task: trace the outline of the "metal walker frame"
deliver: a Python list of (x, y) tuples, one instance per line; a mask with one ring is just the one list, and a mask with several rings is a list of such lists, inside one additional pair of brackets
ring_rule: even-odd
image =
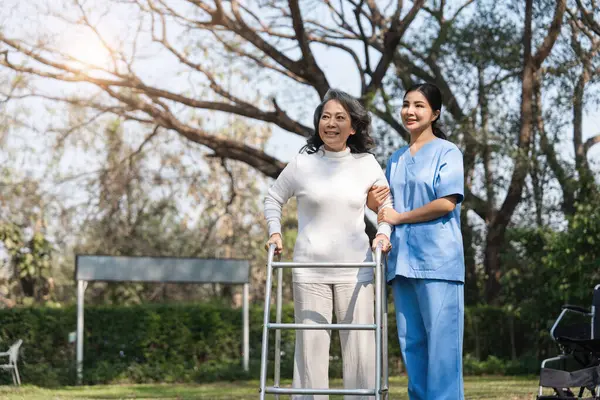
[[(264, 400), (267, 394), (274, 394), (277, 400), (281, 394), (289, 395), (294, 394), (317, 395), (358, 395), (375, 397), (376, 400), (388, 400), (388, 377), (389, 379), (387, 344), (387, 301), (386, 282), (383, 267), (382, 246), (378, 245), (375, 252), (375, 261), (355, 263), (282, 262), (274, 261), (275, 244), (270, 244), (268, 253), (265, 301), (263, 323), (260, 382), (260, 399)], [(335, 388), (331, 389), (285, 388), (280, 388), (280, 364), (281, 360), (280, 347), (282, 329), (306, 330), (311, 329), (336, 330), (372, 330), (376, 332), (376, 387), (372, 389), (347, 389)], [(283, 268), (316, 268), (375, 268), (375, 324), (287, 324), (281, 323), (282, 296), (282, 276)], [(275, 329), (274, 386), (266, 386), (268, 354), (268, 334), (270, 329)], [(273, 269), (277, 269), (276, 323), (269, 322), (270, 315)]]

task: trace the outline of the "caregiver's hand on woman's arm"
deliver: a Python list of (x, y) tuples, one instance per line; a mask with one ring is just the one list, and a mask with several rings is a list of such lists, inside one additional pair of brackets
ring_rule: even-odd
[(402, 214), (398, 213), (395, 209), (391, 208), (382, 208), (378, 213), (378, 218), (377, 220), (378, 224), (384, 222), (388, 223), (391, 225), (398, 225), (402, 223)]
[(390, 192), (389, 186), (379, 186), (375, 185), (371, 187), (368, 193), (367, 202), (367, 206), (371, 211), (377, 212), (380, 206), (384, 203)]
[(424, 222), (433, 220), (444, 216), (455, 209), (457, 201), (457, 195), (451, 195), (445, 197), (439, 198), (423, 206), (410, 211), (399, 213), (395, 210), (390, 208), (385, 208), (379, 211), (378, 216), (378, 223), (386, 222), (392, 225), (398, 225), (403, 224)]
[(265, 248), (268, 252), (270, 244), (275, 244), (276, 246), (275, 250), (274, 255), (279, 255), (282, 253), (283, 249), (282, 238), (280, 234), (278, 233), (273, 233), (267, 242), (265, 246)]

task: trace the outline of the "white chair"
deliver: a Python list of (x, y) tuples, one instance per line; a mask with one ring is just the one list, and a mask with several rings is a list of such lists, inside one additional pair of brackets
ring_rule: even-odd
[(21, 382), (19, 374), (17, 365), (19, 350), (24, 340), (19, 339), (5, 352), (0, 352), (0, 356), (8, 356), (8, 364), (0, 364), (0, 369), (11, 372), (14, 385), (21, 385)]

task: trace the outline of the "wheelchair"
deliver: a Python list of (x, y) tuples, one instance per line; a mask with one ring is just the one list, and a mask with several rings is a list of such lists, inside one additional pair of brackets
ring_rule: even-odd
[[(591, 309), (570, 305), (564, 305), (560, 314), (550, 331), (551, 337), (556, 343), (560, 352), (558, 356), (543, 360), (541, 364), (539, 391), (537, 400), (561, 399), (566, 400), (600, 400), (600, 284), (594, 288), (592, 305)], [(567, 313), (578, 314), (585, 322), (572, 324), (560, 323)], [(563, 368), (557, 369), (546, 367), (547, 363), (559, 362)], [(551, 388), (555, 392), (551, 395), (543, 395), (543, 388)], [(569, 362), (573, 367), (566, 368)]]

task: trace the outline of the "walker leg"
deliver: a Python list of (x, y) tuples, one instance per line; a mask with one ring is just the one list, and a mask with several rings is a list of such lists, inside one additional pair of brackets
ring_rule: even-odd
[(270, 315), (270, 308), (272, 284), (272, 264), (275, 246), (271, 244), (269, 251), (267, 265), (267, 274), (265, 292), (265, 302), (263, 320), (262, 346), (261, 359), (260, 384), (260, 400), (264, 400), (266, 393), (266, 378), (267, 372), (268, 350), (268, 327)]
[[(269, 249), (265, 296), (265, 305), (263, 319), (263, 327), (260, 378), (260, 399), (264, 400), (267, 393), (272, 394), (278, 399), (280, 394), (287, 395), (294, 394), (303, 395), (329, 395), (362, 396), (373, 397), (377, 400), (388, 399), (388, 365), (387, 342), (387, 300), (386, 283), (383, 269), (382, 250), (381, 245), (375, 250), (375, 261), (355, 263), (326, 263), (310, 262), (305, 263), (287, 262), (273, 262), (275, 246), (271, 245)], [(375, 388), (362, 389), (320, 388), (311, 389), (301, 388), (280, 388), (281, 357), (281, 329), (305, 330), (309, 329), (364, 330), (375, 331), (376, 347), (376, 353)], [(282, 268), (315, 268), (313, 267), (344, 268), (375, 268), (375, 324), (315, 324), (281, 323), (281, 319), (283, 276)], [(268, 329), (276, 329), (275, 352), (275, 385), (271, 387), (266, 387), (266, 382), (268, 355)], [(269, 323), (273, 273), (273, 268), (278, 268), (276, 303), (276, 323)]]
[(382, 383), (383, 399), (387, 400), (389, 396), (389, 373), (388, 350), (388, 316), (387, 283), (385, 273), (385, 268), (382, 268), (381, 279), (381, 290), (382, 312), (382, 331), (381, 335), (382, 345)]
[(382, 325), (381, 327), (382, 319), (382, 269), (381, 248), (379, 245), (376, 251), (375, 260), (376, 264), (375, 269), (375, 273), (376, 291), (375, 296), (376, 340), (376, 362), (375, 399), (380, 400), (382, 392), (381, 390), (382, 376)]
[[(277, 329), (275, 332), (275, 348), (274, 371), (274, 387), (279, 387), (280, 385), (281, 354), (281, 330)], [(281, 323), (282, 311), (282, 298), (283, 276), (283, 269), (279, 268), (277, 272), (277, 281), (276, 304), (276, 323)], [(279, 394), (276, 394), (274, 399), (279, 400), (280, 398)]]

